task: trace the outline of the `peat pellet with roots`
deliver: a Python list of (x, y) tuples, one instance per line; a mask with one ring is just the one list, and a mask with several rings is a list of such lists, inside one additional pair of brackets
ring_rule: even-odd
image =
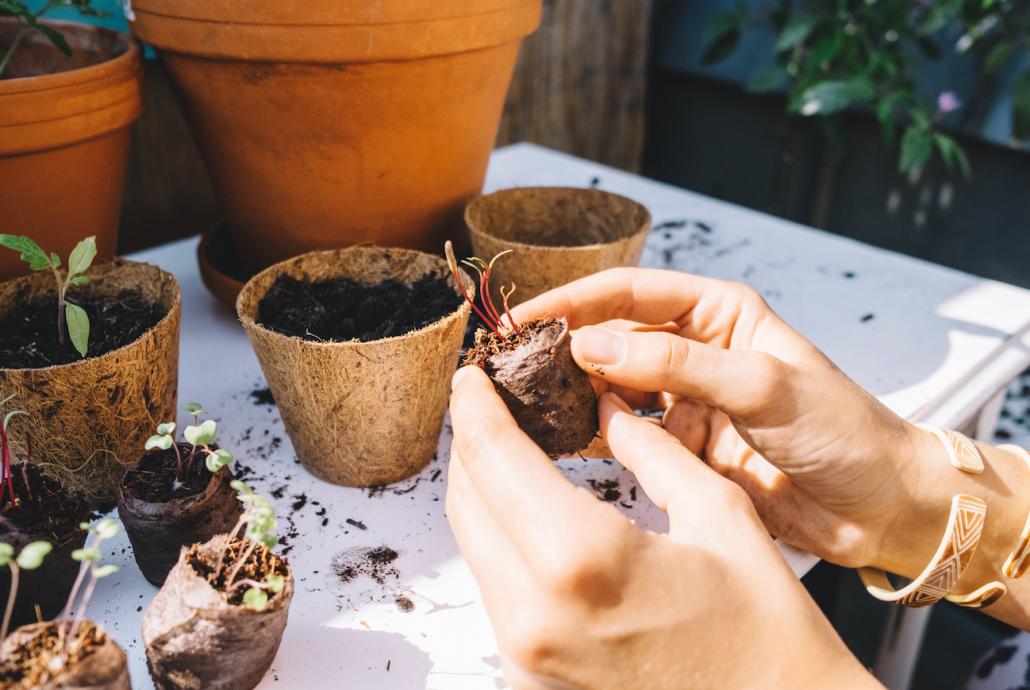
[(598, 427), (597, 398), (588, 377), (575, 363), (571, 350), (571, 342), (567, 320), (551, 318), (538, 320), (521, 325), (518, 332), (499, 339), (497, 334), (481, 330), (476, 333), (476, 346), (467, 352), (465, 363), (481, 367), (488, 374), (519, 426), (553, 459), (583, 451), (597, 435)]
[(142, 631), (150, 672), (157, 690), (249, 690), (258, 684), (274, 660), (286, 625), (294, 587), (292, 573), (281, 557), (273, 557), (284, 566), (285, 583), (282, 590), (270, 597), (264, 610), (256, 611), (238, 603), (230, 603), (191, 562), (197, 557), (216, 563), (225, 551), (228, 535), (220, 535), (191, 549), (185, 549), (144, 615)]

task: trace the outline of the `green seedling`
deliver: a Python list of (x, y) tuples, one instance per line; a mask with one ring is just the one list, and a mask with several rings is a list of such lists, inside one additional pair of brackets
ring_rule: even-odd
[(156, 434), (147, 439), (145, 446), (146, 450), (174, 448), (177, 461), (176, 484), (180, 486), (190, 471), (193, 458), (199, 449), (205, 451), (205, 465), (212, 474), (229, 465), (232, 461), (232, 456), (227, 450), (211, 448), (217, 433), (217, 423), (211, 419), (201, 422), (199, 417), (205, 412), (198, 403), (188, 403), (182, 407), (193, 416), (195, 424), (186, 426), (183, 432), (183, 439), (192, 446), (189, 460), (185, 463), (173, 436), (177, 425), (173, 422), (168, 422), (157, 425)]
[(6, 234), (0, 234), (0, 246), (19, 252), (22, 260), (26, 262), (33, 271), (52, 270), (56, 282), (58, 301), (58, 338), (62, 346), (65, 342), (65, 332), (80, 356), (86, 358), (90, 329), (89, 319), (84, 309), (67, 298), (68, 289), (72, 286), (80, 286), (90, 281), (85, 274), (95, 258), (97, 251), (95, 237), (91, 236), (79, 242), (69, 255), (67, 270), (61, 271), (61, 259), (57, 254), (52, 252), (48, 255), (38, 244), (29, 237)]
[[(83, 547), (72, 552), (72, 558), (80, 563), (80, 569), (65, 606), (59, 618), (62, 644), (71, 639), (70, 645), (75, 643), (76, 635), (84, 620), (87, 607), (94, 593), (98, 581), (113, 574), (118, 571), (118, 566), (111, 564), (101, 565), (102, 552), (101, 544), (117, 536), (121, 529), (119, 523), (110, 518), (105, 518), (92, 525), (85, 522), (79, 525), (92, 539)], [(74, 617), (70, 616), (74, 607)], [(69, 647), (65, 653), (71, 652)]]
[(285, 577), (276, 573), (269, 574), (260, 581), (249, 578), (237, 579), (240, 571), (259, 545), (271, 550), (279, 543), (277, 535), (277, 522), (274, 508), (268, 499), (255, 493), (250, 486), (239, 480), (233, 480), (230, 485), (237, 493), (237, 497), (244, 506), (244, 511), (234, 528), (229, 532), (230, 538), (227, 542), (225, 550), (218, 561), (219, 565), (215, 575), (216, 580), (221, 574), (226, 555), (235, 536), (243, 529), (243, 545), (240, 554), (230, 566), (225, 588), (227, 594), (239, 588), (246, 587), (243, 597), (243, 605), (255, 611), (263, 611), (267, 606), (270, 593), (275, 594), (281, 592), (285, 584)]
[(93, 6), (92, 0), (48, 0), (35, 10), (31, 9), (26, 3), (20, 0), (0, 0), (0, 15), (11, 15), (18, 21), (19, 27), (12, 41), (0, 59), (0, 77), (1, 79), (18, 48), (26, 36), (33, 31), (39, 31), (67, 57), (73, 52), (62, 34), (54, 28), (40, 22), (41, 18), (52, 9), (62, 7), (70, 7), (76, 9), (82, 16), (97, 17), (107, 17), (108, 13)]
[(11, 572), (11, 581), (8, 598), (0, 631), (0, 640), (6, 639), (10, 624), (19, 583), (20, 572), (35, 570), (41, 566), (45, 558), (53, 549), (52, 545), (45, 541), (34, 541), (25, 546), (16, 557), (14, 547), (6, 543), (0, 543), (0, 567), (8, 567)]

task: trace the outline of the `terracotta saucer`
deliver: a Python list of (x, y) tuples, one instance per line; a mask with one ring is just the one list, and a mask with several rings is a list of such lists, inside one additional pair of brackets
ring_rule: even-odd
[(239, 254), (224, 224), (219, 224), (203, 235), (197, 250), (198, 263), (203, 283), (216, 299), (230, 309), (235, 310), (235, 301), (244, 284), (253, 274), (250, 270), (239, 262)]

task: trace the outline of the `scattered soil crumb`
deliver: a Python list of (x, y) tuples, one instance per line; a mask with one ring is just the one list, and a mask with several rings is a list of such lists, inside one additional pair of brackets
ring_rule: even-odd
[(595, 480), (591, 479), (586, 481), (601, 500), (608, 502), (617, 502), (621, 496), (617, 480)]
[(336, 554), (332, 560), (333, 571), (341, 583), (347, 584), (361, 576), (366, 576), (382, 586), (388, 580), (399, 578), (400, 574), (393, 564), (399, 556), (397, 551), (384, 545), (377, 547), (367, 547), (347, 550)]
[(274, 406), (276, 403), (271, 391), (267, 386), (263, 388), (256, 388), (250, 392), (250, 396), (254, 404), (258, 406)]
[(398, 595), (395, 599), (395, 604), (400, 611), (404, 613), (410, 613), (415, 609), (415, 605), (411, 599), (405, 595)]

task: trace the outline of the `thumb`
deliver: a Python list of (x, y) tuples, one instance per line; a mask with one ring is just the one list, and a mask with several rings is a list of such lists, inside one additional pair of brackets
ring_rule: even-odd
[(573, 334), (572, 351), (577, 363), (585, 370), (613, 384), (645, 392), (667, 392), (704, 402), (743, 422), (759, 422), (773, 411), (784, 396), (790, 374), (789, 364), (763, 352), (726, 350), (664, 332), (637, 333), (613, 331), (596, 327), (584, 327)]
[(635, 475), (641, 487), (652, 501), (669, 515), (670, 537), (680, 542), (696, 542), (710, 537), (707, 527), (730, 507), (735, 506), (734, 492), (744, 495), (739, 488), (707, 466), (668, 432), (638, 416), (615, 394), (607, 393), (601, 397), (599, 409), (601, 432), (616, 459)]

